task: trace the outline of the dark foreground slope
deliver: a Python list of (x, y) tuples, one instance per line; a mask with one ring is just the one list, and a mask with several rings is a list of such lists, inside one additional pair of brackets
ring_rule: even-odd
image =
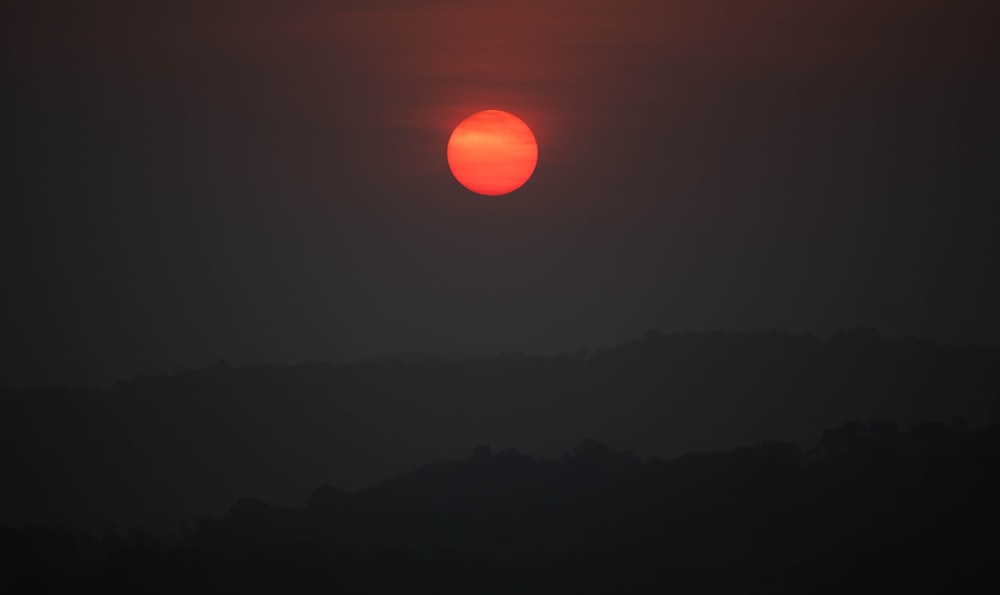
[(99, 528), (108, 520), (170, 532), (208, 512), (219, 513), (239, 497), (252, 496), (271, 502), (298, 506), (312, 487), (328, 482), (350, 491), (432, 460), (455, 459), (482, 441), (538, 456), (556, 456), (588, 436), (632, 450), (641, 456), (674, 456), (686, 451), (727, 449), (768, 439), (813, 444), (822, 430), (855, 419), (892, 418), (905, 424), (958, 417), (977, 428), (988, 420), (990, 404), (1000, 392), (1000, 348), (941, 346), (914, 340), (882, 339), (872, 331), (857, 330), (827, 340), (781, 332), (654, 333), (612, 349), (557, 356), (503, 355), (455, 360), (424, 359), (375, 361), (340, 366), (317, 364), (236, 367), (225, 365), (157, 377), (140, 377), (106, 391), (86, 389), (7, 390), (0, 399), (0, 525), (60, 524)]
[(484, 446), (470, 459), (433, 465), (351, 494), (327, 487), (316, 490), (303, 508), (274, 507), (257, 500), (242, 500), (220, 518), (205, 518), (178, 540), (167, 543), (139, 531), (96, 539), (57, 530), (31, 529), (0, 531), (0, 574), (17, 592), (280, 593), (522, 593), (590, 592), (595, 593), (996, 593), (1000, 584), (1000, 425), (974, 431), (960, 423), (926, 423), (901, 432), (890, 422), (853, 423), (825, 433), (817, 448), (803, 456), (795, 444), (767, 443), (756, 447), (645, 462), (589, 439), (561, 459), (538, 459), (509, 450), (494, 455)]

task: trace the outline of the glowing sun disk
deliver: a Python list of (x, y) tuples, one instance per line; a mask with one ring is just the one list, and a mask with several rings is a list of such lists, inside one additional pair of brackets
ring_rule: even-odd
[(455, 178), (467, 189), (482, 195), (495, 196), (506, 194), (518, 189), (531, 177), (537, 164), (538, 148), (534, 135), (523, 121), (509, 113), (498, 110), (485, 110), (469, 116), (456, 127), (448, 142), (447, 157), (450, 168)]

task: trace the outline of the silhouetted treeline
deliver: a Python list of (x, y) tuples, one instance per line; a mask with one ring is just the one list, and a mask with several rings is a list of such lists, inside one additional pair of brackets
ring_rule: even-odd
[(0, 574), (14, 592), (245, 593), (556, 592), (807, 593), (997, 593), (1000, 579), (1000, 425), (974, 430), (959, 421), (918, 424), (902, 432), (890, 421), (854, 422), (823, 433), (818, 445), (803, 455), (796, 444), (778, 443), (643, 462), (632, 453), (616, 451), (595, 440), (584, 440), (572, 453), (556, 459), (535, 458), (508, 449), (495, 454), (485, 445), (467, 459), (431, 465), (352, 493), (327, 486), (314, 491), (304, 507), (276, 507), (254, 499), (242, 500), (219, 517), (206, 517), (178, 538), (162, 541), (143, 531), (109, 532), (98, 538), (65, 530), (34, 528), (0, 530)]
[(1, 389), (0, 419), (0, 525), (57, 524), (97, 530), (109, 521), (173, 532), (207, 512), (219, 514), (233, 501), (247, 495), (283, 505), (300, 505), (311, 487), (328, 482), (350, 491), (433, 460), (460, 458), (471, 444), (485, 442), (538, 456), (555, 457), (588, 435), (645, 456), (671, 457), (692, 450), (721, 450), (771, 439), (810, 445), (823, 429), (855, 419), (893, 418), (905, 424), (956, 417), (977, 428), (987, 422), (1000, 385), (1000, 349), (993, 347), (953, 347), (906, 339), (882, 339), (875, 331), (861, 329), (837, 334), (829, 340), (777, 331), (649, 334), (614, 348), (552, 356), (507, 355), (445, 358), (406, 356), (342, 365), (218, 366), (160, 376), (139, 377), (106, 390), (82, 388)]

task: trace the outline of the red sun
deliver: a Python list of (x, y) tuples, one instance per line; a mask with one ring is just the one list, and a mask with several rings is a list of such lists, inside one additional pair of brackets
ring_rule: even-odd
[(512, 114), (498, 110), (485, 110), (473, 114), (462, 121), (452, 132), (447, 148), (447, 159), (453, 175), (466, 188), (481, 195), (496, 196), (507, 194), (521, 187), (532, 175), (536, 167), (538, 152), (537, 142), (532, 132), (524, 122)]

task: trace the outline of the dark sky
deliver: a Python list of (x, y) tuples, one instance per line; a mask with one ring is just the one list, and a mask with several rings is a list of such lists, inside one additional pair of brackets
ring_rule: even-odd
[[(13, 73), (4, 85), (5, 136), (14, 148), (3, 183), (0, 381), (16, 384), (97, 382), (212, 363), (222, 357), (240, 363), (340, 360), (387, 351), (551, 351), (614, 343), (655, 327), (665, 331), (773, 327), (822, 333), (859, 325), (951, 342), (1000, 342), (998, 212), (1000, 125), (996, 1), (797, 0), (221, 1), (19, 1), (3, 17)], [(444, 151), (450, 131), (463, 117), (487, 107), (510, 110), (531, 125), (540, 144), (538, 171), (523, 189), (501, 199), (478, 197), (460, 187), (449, 174)]]

